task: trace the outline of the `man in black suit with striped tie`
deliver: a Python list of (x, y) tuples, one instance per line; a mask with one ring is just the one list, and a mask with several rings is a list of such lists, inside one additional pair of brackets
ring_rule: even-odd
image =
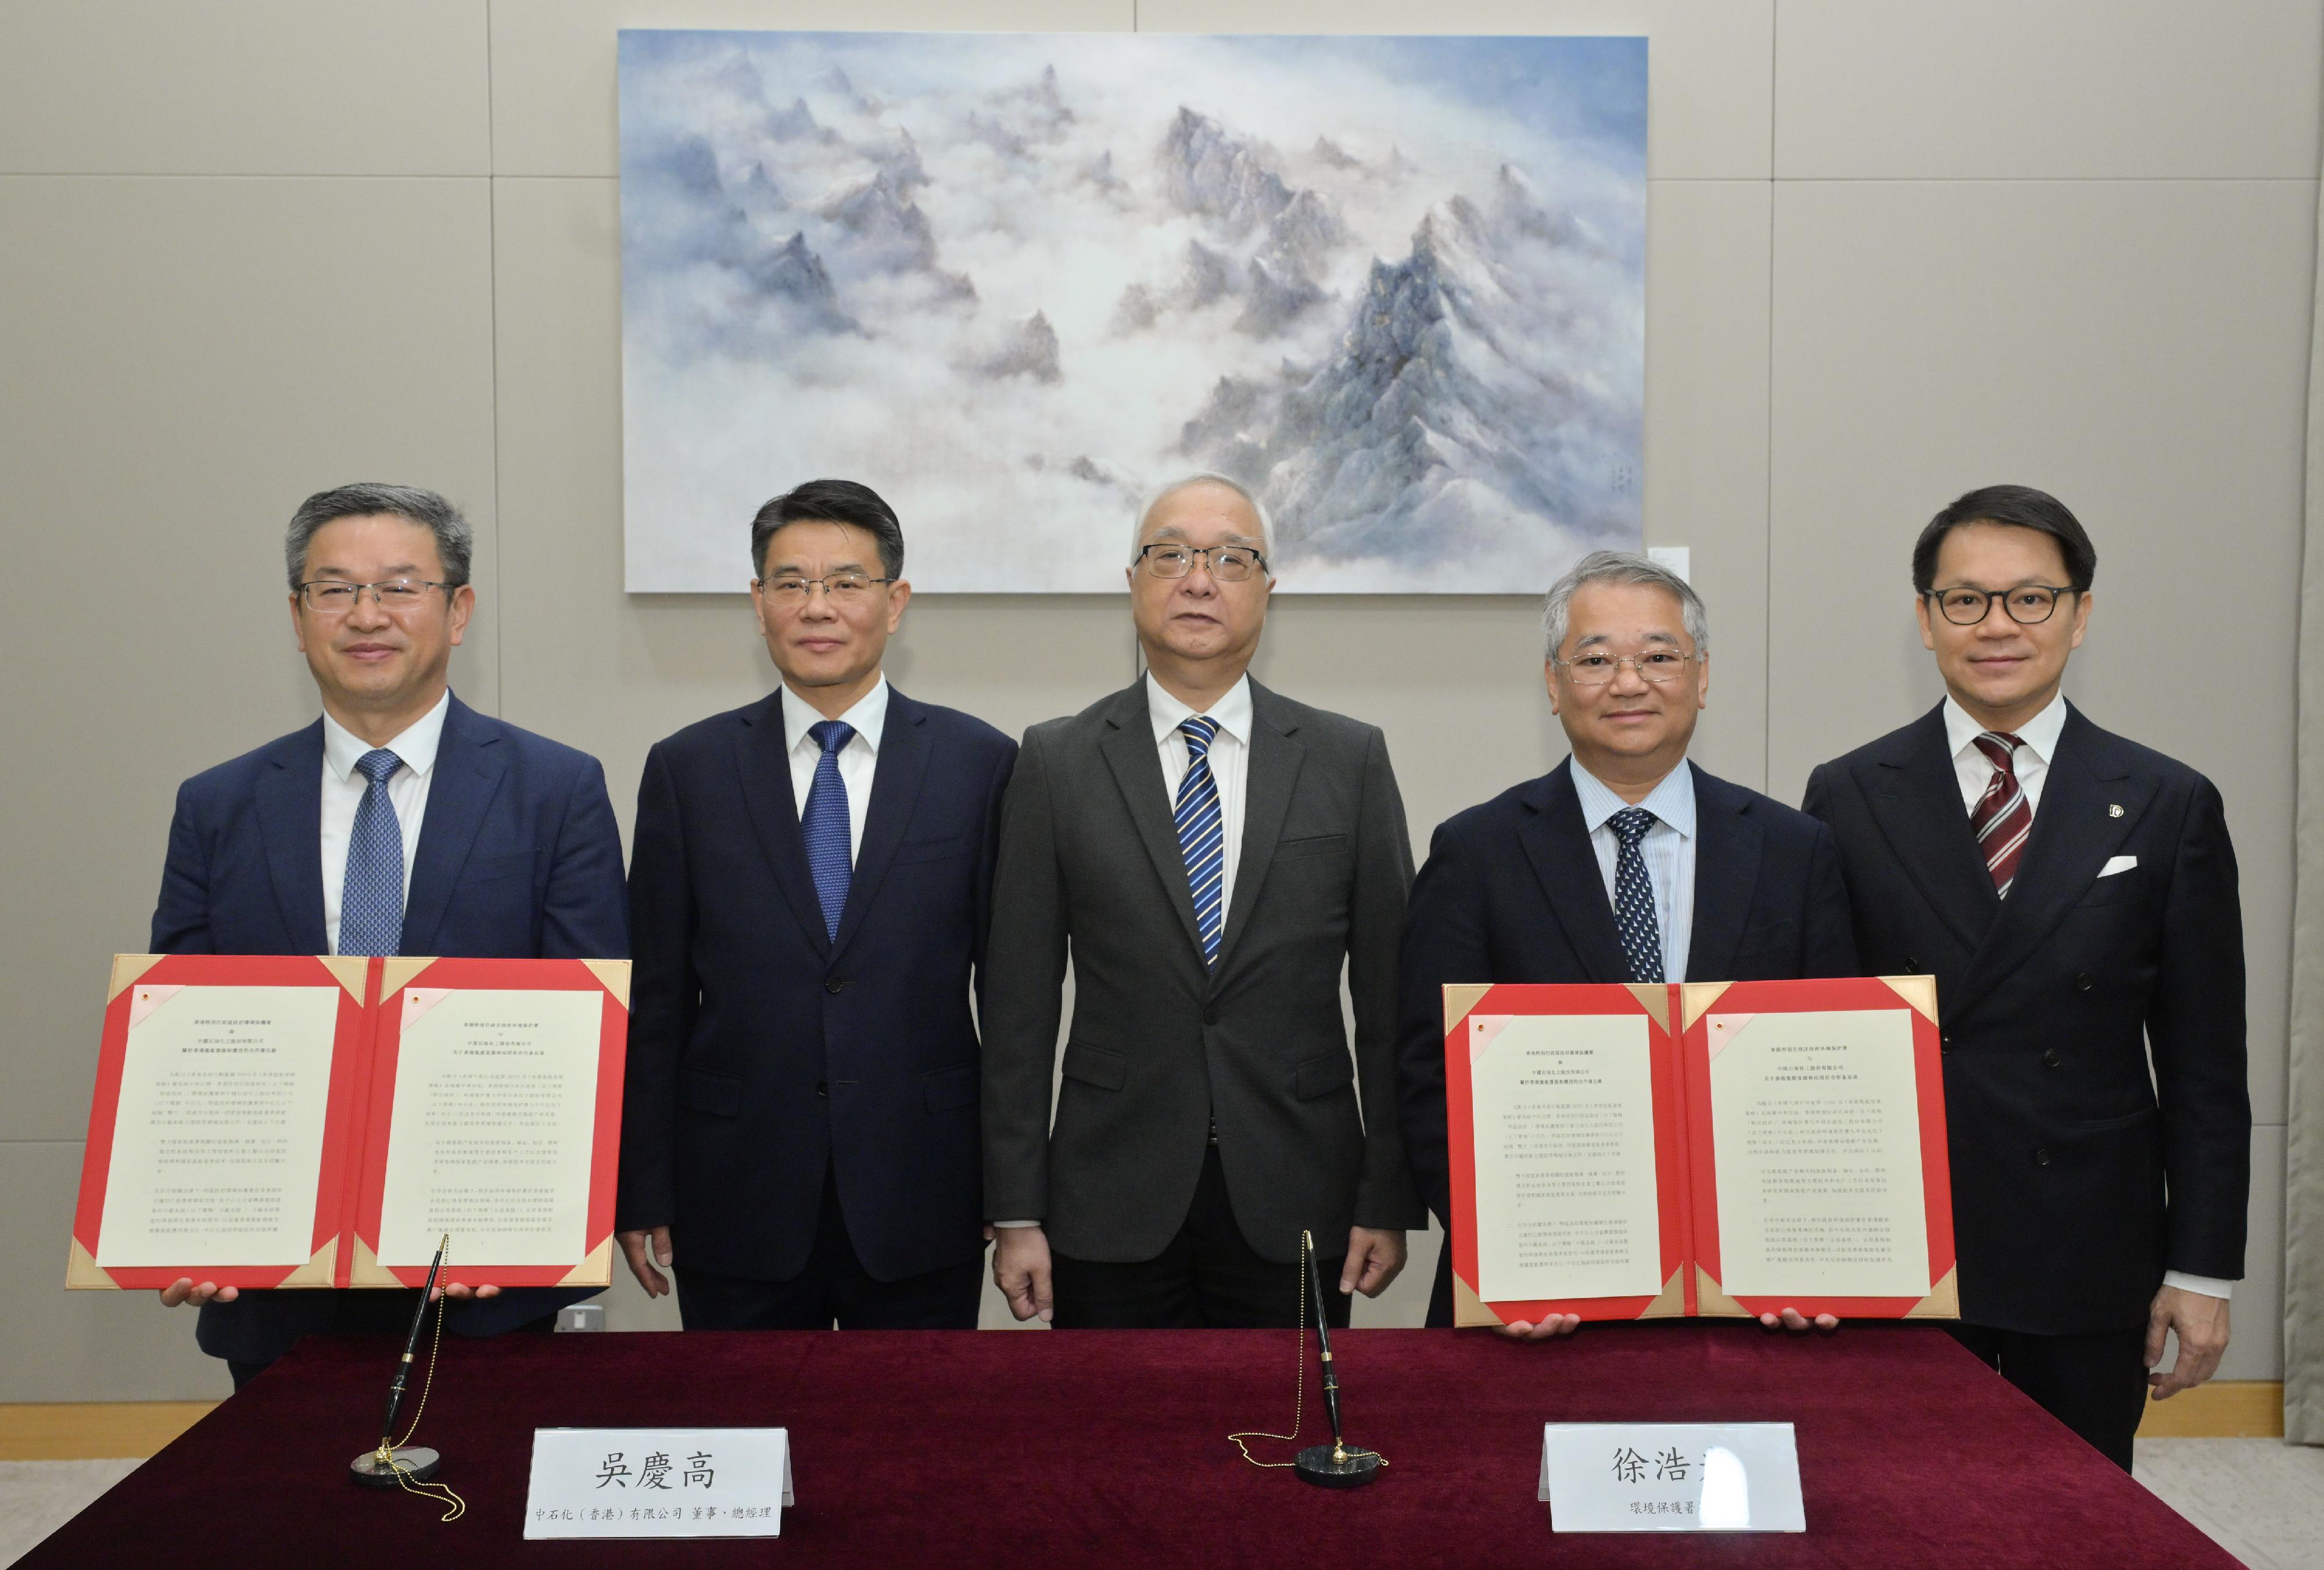
[[(2162, 1399), (2210, 1377), (2229, 1339), (2228, 1294), (2242, 1271), (2249, 1175), (2244, 959), (2236, 862), (2218, 790), (2193, 769), (2096, 726), (2061, 695), (2065, 664), (2088, 631), (2097, 553), (2073, 513), (2041, 491), (2005, 485), (1967, 494), (1934, 517), (1913, 552), (1917, 617), (1949, 694), (1917, 721), (1815, 771), (1803, 805), (1837, 836), (1864, 966), (1876, 974), (1930, 973), (1938, 978), (1964, 1344), (2126, 1470), (2147, 1390)], [(2180, 1344), (2173, 1367), (2158, 1369), (2172, 1332)]]

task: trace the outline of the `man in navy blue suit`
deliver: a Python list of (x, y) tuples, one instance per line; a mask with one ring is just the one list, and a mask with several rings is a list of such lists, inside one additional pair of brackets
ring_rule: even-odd
[[(1416, 1180), (1440, 1220), (1451, 1214), (1442, 987), (1455, 984), (1555, 984), (1791, 979), (1858, 974), (1849, 907), (1832, 835), (1823, 825), (1757, 792), (1715, 778), (1684, 757), (1709, 689), (1707, 616), (1702, 599), (1683, 578), (1643, 557), (1604, 550), (1587, 557), (1547, 594), (1545, 609), (1546, 688), (1572, 753), (1568, 762), (1440, 825), (1412, 891), (1400, 962), (1398, 1079), (1404, 1139)], [(1450, 1247), (1442, 1256), (1428, 1324), (1452, 1324)], [(1579, 1318), (1567, 1316), (1501, 1327), (1527, 1340), (1572, 1332)], [(1789, 1308), (1764, 1320), (1803, 1331), (1808, 1321)]]
[(752, 520), (753, 606), (781, 684), (769, 698), (687, 727), (651, 750), (641, 784), (630, 891), (636, 962), (616, 1226), (632, 1272), (651, 1296), (677, 1288), (684, 1325), (697, 1328), (973, 1328), (985, 1241), (980, 1181), (980, 1047), (971, 995), (982, 980), (1001, 801), (1018, 749), (1003, 734), (964, 714), (911, 700), (886, 683), (881, 659), (910, 597), (897, 515), (867, 486), (826, 478), (770, 501)]
[[(309, 496), (293, 516), (285, 540), (293, 631), (322, 698), (318, 722), (185, 781), (178, 799), (150, 947), (161, 954), (319, 954), (613, 958), (627, 954), (620, 838), (596, 760), (474, 711), (450, 694), (447, 667), (474, 610), (471, 529), (456, 507), (438, 494), (412, 487), (362, 483)], [(396, 1290), (240, 1292), (184, 1279), (161, 1291), (164, 1304), (199, 1303), (198, 1344), (227, 1362), (237, 1389), (308, 1333), (401, 1332), (410, 1320), (415, 1294)], [(587, 1292), (460, 1288), (447, 1323), (470, 1335), (549, 1325), (558, 1307)]]

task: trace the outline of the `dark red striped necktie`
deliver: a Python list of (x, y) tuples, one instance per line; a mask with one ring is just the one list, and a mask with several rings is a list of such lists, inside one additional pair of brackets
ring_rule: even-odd
[(1974, 743), (1991, 762), (1996, 772), (1970, 814), (1971, 826), (1998, 894), (2006, 898), (2015, 879), (2031, 827), (2032, 807), (2014, 771), (2013, 752), (2023, 744), (2019, 737), (2010, 733), (1986, 732), (1974, 738)]

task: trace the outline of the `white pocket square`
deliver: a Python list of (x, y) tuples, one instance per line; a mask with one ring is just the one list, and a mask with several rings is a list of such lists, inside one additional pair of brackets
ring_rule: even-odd
[(2101, 879), (2112, 876), (2135, 868), (2138, 864), (2136, 855), (2117, 855), (2108, 860), (2097, 876)]

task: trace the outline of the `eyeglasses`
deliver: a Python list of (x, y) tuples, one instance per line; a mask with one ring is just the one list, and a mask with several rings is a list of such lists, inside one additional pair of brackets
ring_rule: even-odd
[(858, 572), (843, 572), (815, 578), (788, 576), (754, 582), (777, 606), (788, 609), (800, 609), (811, 601), (814, 588), (819, 585), (834, 606), (849, 606), (866, 603), (873, 586), (891, 583), (894, 579), (872, 577)]
[(1267, 560), (1259, 550), (1246, 547), (1226, 546), (1196, 549), (1168, 542), (1143, 546), (1138, 553), (1148, 574), (1160, 578), (1176, 579), (1189, 576), (1196, 559), (1204, 559), (1212, 577), (1223, 582), (1240, 582), (1265, 569)]
[(2026, 585), (1997, 593), (1964, 586), (1929, 591), (1928, 597), (1934, 601), (1945, 620), (1956, 625), (1975, 625), (1985, 621), (1994, 600), (2000, 600), (2009, 618), (2019, 624), (2040, 624), (2052, 616), (2061, 596), (2080, 592), (2070, 587)]
[(303, 606), (319, 615), (333, 616), (350, 614), (368, 589), (376, 604), (390, 614), (410, 612), (427, 600), (430, 590), (442, 589), (448, 593), (456, 586), (438, 581), (401, 578), (363, 584), (335, 580), (314, 580), (299, 585), (296, 591)]
[(1552, 660), (1552, 663), (1565, 667), (1569, 679), (1578, 687), (1598, 687), (1611, 683), (1623, 665), (1628, 665), (1645, 680), (1657, 684), (1668, 684), (1679, 680), (1695, 656), (1674, 650), (1651, 650), (1633, 657), (1618, 657), (1599, 653), (1585, 653), (1570, 660)]

